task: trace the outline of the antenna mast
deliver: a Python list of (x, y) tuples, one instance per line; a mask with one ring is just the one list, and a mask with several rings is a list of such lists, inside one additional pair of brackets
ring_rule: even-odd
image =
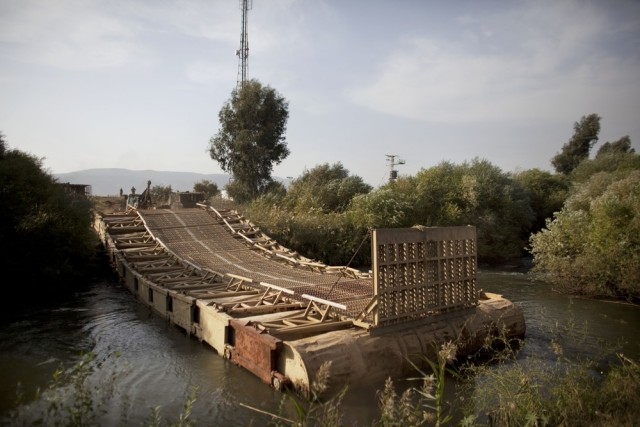
[(240, 0), (240, 7), (242, 11), (242, 30), (240, 42), (240, 48), (235, 52), (239, 59), (236, 91), (244, 87), (244, 84), (247, 79), (249, 49), (248, 42), (248, 32), (247, 28), (248, 12), (252, 7), (253, 0)]
[(389, 176), (389, 183), (390, 183), (394, 182), (397, 178), (398, 174), (398, 171), (394, 168), (396, 167), (394, 166), (406, 164), (404, 160), (398, 159), (396, 162), (397, 155), (386, 155), (387, 159), (387, 161), (389, 164), (390, 169)]

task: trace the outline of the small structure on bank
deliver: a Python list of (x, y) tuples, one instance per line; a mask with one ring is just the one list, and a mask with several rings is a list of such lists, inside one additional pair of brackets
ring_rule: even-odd
[(60, 183), (56, 184), (64, 188), (68, 192), (76, 196), (90, 198), (92, 194), (92, 186), (87, 184), (73, 184), (66, 182), (68, 183)]

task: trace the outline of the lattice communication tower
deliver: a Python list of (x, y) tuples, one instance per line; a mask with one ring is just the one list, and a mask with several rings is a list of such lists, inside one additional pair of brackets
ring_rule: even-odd
[(240, 0), (240, 7), (242, 11), (242, 29), (240, 43), (240, 48), (235, 52), (239, 59), (238, 67), (237, 84), (236, 89), (239, 90), (243, 87), (246, 80), (247, 80), (249, 48), (248, 41), (248, 11), (252, 9), (253, 0)]
[(399, 156), (395, 155), (386, 155), (387, 159), (387, 161), (389, 164), (390, 169), (389, 174), (389, 183), (393, 182), (397, 179), (398, 173), (398, 172), (395, 168), (395, 166), (405, 164), (405, 161), (400, 159), (395, 159)]

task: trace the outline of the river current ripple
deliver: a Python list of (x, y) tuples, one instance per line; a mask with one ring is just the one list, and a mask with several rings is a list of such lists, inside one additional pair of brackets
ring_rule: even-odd
[[(238, 405), (244, 403), (276, 414), (283, 395), (263, 384), (253, 375), (218, 356), (213, 349), (186, 334), (141, 304), (118, 283), (101, 279), (91, 283), (87, 290), (51, 307), (42, 308), (16, 318), (2, 320), (0, 327), (0, 417), (5, 417), (15, 405), (16, 385), (20, 381), (26, 398), (34, 395), (36, 389), (46, 387), (55, 369), (61, 366), (68, 368), (78, 361), (83, 353), (93, 352), (106, 368), (92, 377), (97, 388), (109, 380), (109, 375), (115, 368), (119, 373), (115, 382), (121, 393), (113, 399), (101, 421), (102, 425), (118, 425), (126, 416), (126, 425), (140, 425), (150, 416), (152, 408), (159, 406), (164, 419), (175, 421), (182, 410), (186, 397), (197, 387), (197, 397), (192, 416), (202, 425), (266, 425), (270, 418)], [(568, 356), (590, 357), (599, 360), (604, 350), (615, 349), (636, 360), (640, 359), (640, 342), (636, 338), (640, 330), (640, 307), (618, 303), (572, 298), (552, 293), (549, 284), (533, 279), (529, 274), (503, 270), (481, 270), (478, 283), (484, 290), (501, 294), (520, 305), (524, 311), (527, 327), (525, 346), (519, 357), (554, 360), (552, 340), (561, 341)], [(379, 415), (375, 392), (383, 384), (373, 384), (350, 390), (342, 406), (346, 424), (370, 425)]]

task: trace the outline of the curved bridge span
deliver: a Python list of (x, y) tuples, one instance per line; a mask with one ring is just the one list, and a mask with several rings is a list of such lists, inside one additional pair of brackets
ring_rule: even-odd
[(282, 246), (237, 212), (202, 205), (189, 209), (128, 210), (122, 213), (97, 216), (95, 225), (113, 264), (126, 286), (141, 301), (176, 325), (210, 345), (220, 354), (279, 389), (289, 383), (306, 395), (322, 363), (332, 363), (328, 392), (346, 384), (402, 375), (424, 362), (420, 355), (433, 353), (435, 347), (448, 341), (456, 341), (459, 353), (469, 353), (481, 347), (489, 334), (505, 330), (508, 336), (524, 336), (525, 326), (522, 310), (499, 295), (482, 293), (477, 287), (475, 227), (384, 229), (372, 231), (372, 273), (364, 273), (353, 268), (328, 266)]
[(263, 289), (269, 288), (280, 291), (290, 300), (307, 303), (312, 296), (328, 302), (341, 314), (354, 318), (360, 314), (373, 297), (373, 282), (367, 275), (345, 267), (331, 267), (302, 257), (278, 244), (263, 234), (254, 226), (239, 215), (209, 208), (208, 210), (162, 210), (140, 211), (139, 215), (151, 235), (179, 258), (201, 268), (219, 275), (242, 280), (245, 285)]

